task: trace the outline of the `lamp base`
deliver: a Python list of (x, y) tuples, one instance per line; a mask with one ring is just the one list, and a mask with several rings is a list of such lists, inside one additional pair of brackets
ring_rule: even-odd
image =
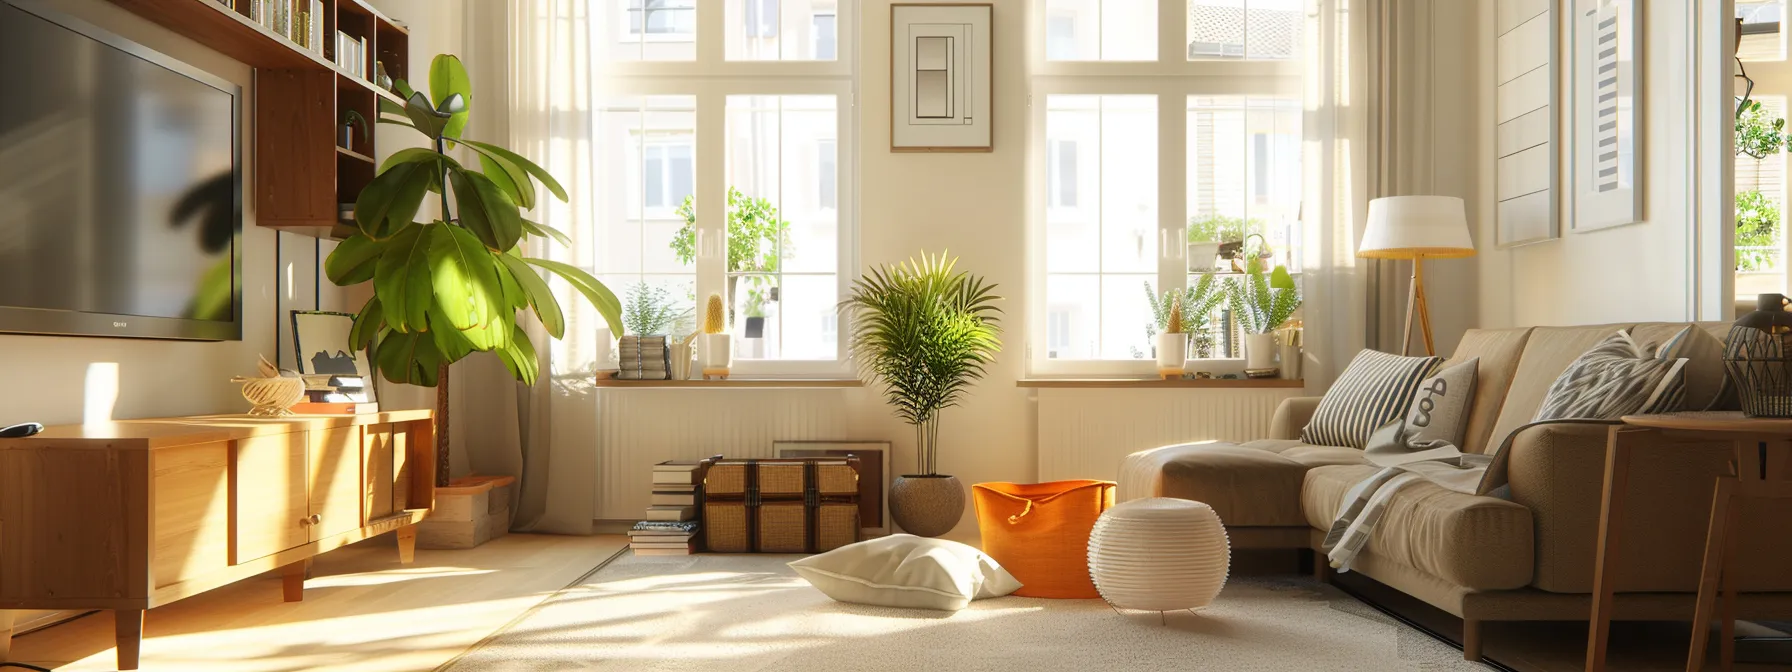
[(1411, 276), (1408, 307), (1402, 344), (1401, 355), (1409, 354), (1415, 317), (1419, 323), (1426, 356), (1435, 356), (1434, 340), (1429, 320), (1428, 306), (1423, 286), (1423, 255), (1416, 255), (1413, 260), (1413, 272)]

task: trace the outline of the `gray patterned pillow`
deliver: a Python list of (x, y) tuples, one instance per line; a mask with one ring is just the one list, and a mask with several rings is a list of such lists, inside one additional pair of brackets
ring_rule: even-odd
[(1441, 357), (1407, 357), (1363, 349), (1351, 362), (1324, 395), (1300, 437), (1304, 444), (1364, 448), (1374, 430), (1405, 413), (1420, 383), (1443, 361)]
[(1460, 447), (1463, 441), (1471, 405), (1475, 393), (1479, 359), (1476, 357), (1442, 369), (1420, 383), (1407, 414), (1408, 441), (1415, 442), (1438, 440)]
[[(1671, 348), (1639, 347), (1627, 331), (1622, 330), (1577, 358), (1552, 384), (1533, 421), (1573, 419), (1616, 420), (1625, 415), (1673, 412), (1680, 409), (1686, 397), (1684, 374), (1686, 359), (1669, 357)], [(1669, 342), (1675, 343), (1685, 336), (1684, 330)]]

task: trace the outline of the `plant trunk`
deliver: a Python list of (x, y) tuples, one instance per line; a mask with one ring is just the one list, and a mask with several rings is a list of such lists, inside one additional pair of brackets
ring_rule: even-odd
[(938, 412), (923, 422), (914, 425), (917, 433), (917, 461), (916, 470), (918, 474), (928, 476), (937, 475)]
[(436, 442), (436, 466), (435, 483), (436, 487), (448, 487), (450, 479), (450, 454), (449, 409), (450, 395), (449, 386), (450, 364), (444, 363), (439, 366), (436, 390), (435, 434)]

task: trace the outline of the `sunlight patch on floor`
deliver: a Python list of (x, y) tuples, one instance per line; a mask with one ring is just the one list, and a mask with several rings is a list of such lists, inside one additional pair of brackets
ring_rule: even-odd
[(493, 573), (498, 570), (454, 567), (429, 568), (407, 568), (370, 572), (314, 577), (306, 582), (307, 589), (341, 587), (356, 587), (382, 585), (414, 580), (476, 575)]

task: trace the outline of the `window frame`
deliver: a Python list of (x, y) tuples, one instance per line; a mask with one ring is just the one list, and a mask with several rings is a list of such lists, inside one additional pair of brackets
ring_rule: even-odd
[[(1156, 61), (1053, 61), (1046, 58), (1046, 12), (1032, 12), (1027, 33), (1041, 38), (1032, 40), (1028, 142), (1028, 200), (1027, 253), (1030, 260), (1028, 311), (1028, 372), (1035, 377), (1110, 376), (1149, 376), (1157, 370), (1154, 359), (1050, 359), (1050, 307), (1047, 295), (1047, 243), (1051, 172), (1046, 163), (1050, 154), (1046, 131), (1049, 95), (1155, 95), (1157, 99), (1157, 163), (1158, 268), (1154, 285), (1159, 292), (1187, 287), (1188, 281), (1185, 239), (1188, 215), (1187, 173), (1188, 101), (1190, 96), (1304, 97), (1304, 61), (1297, 59), (1263, 60), (1191, 60), (1187, 58), (1186, 0), (1160, 0), (1158, 7), (1158, 56)], [(1207, 370), (1242, 371), (1241, 358), (1218, 358), (1201, 361), (1214, 363)]]
[[(695, 61), (606, 61), (594, 49), (594, 65), (603, 75), (594, 79), (594, 89), (599, 96), (694, 96), (696, 104), (693, 152), (695, 205), (698, 212), (726, 212), (727, 134), (727, 103), (729, 96), (771, 96), (812, 95), (835, 96), (837, 121), (835, 141), (837, 250), (836, 281), (838, 296), (845, 298), (858, 274), (859, 256), (857, 80), (853, 68), (858, 56), (856, 37), (858, 3), (854, 0), (840, 0), (836, 14), (836, 61), (727, 61), (722, 3), (699, 2)], [(763, 378), (849, 378), (854, 375), (846, 355), (849, 330), (837, 329), (834, 359), (746, 359), (736, 356), (730, 368), (736, 376)], [(726, 291), (725, 217), (699, 217), (696, 229), (695, 287), (698, 299)]]
[[(649, 28), (649, 18), (651, 13), (657, 11), (688, 11), (701, 15), (700, 2), (693, 0), (690, 7), (672, 7), (650, 8), (646, 6), (651, 0), (639, 0), (642, 6), (638, 8), (631, 6), (633, 2), (620, 3), (623, 29), (620, 34), (636, 42), (692, 42), (696, 40), (699, 27), (693, 25), (693, 32), (652, 32)], [(633, 16), (638, 11), (641, 15), (640, 30), (636, 31)]]

